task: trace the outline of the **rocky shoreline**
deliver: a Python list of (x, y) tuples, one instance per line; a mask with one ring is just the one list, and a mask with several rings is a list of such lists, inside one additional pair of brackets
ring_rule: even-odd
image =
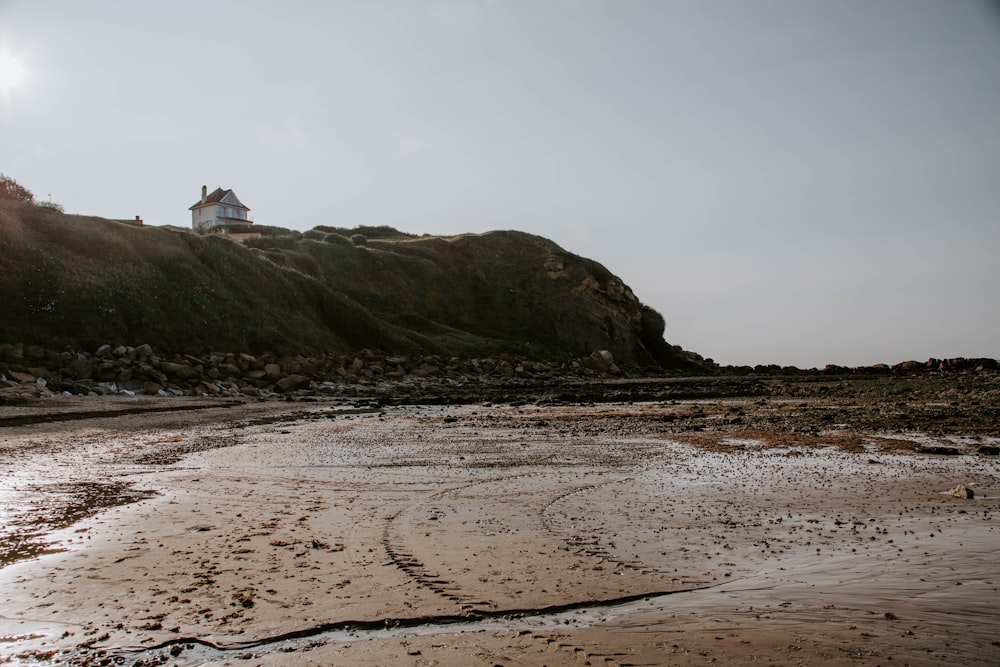
[(557, 363), (512, 356), (464, 359), (434, 355), (418, 356), (389, 355), (366, 348), (353, 354), (293, 355), (233, 353), (187, 354), (160, 354), (147, 344), (132, 347), (103, 345), (93, 353), (77, 350), (59, 352), (36, 345), (0, 344), (0, 389), (8, 387), (7, 401), (55, 394), (78, 395), (110, 395), (268, 397), (305, 392), (323, 395), (357, 395), (371, 392), (374, 387), (399, 385), (409, 389), (427, 384), (474, 382), (484, 384), (550, 381), (571, 376), (581, 378), (623, 375), (608, 351), (595, 352), (590, 357)]
[[(403, 356), (367, 349), (348, 354), (290, 355), (219, 352), (200, 354), (162, 354), (149, 345), (111, 347), (108, 343), (91, 352), (83, 350), (56, 350), (21, 343), (0, 345), (0, 404), (11, 404), (52, 395), (198, 396), (271, 398), (307, 395), (338, 396), (443, 394), (450, 390), (470, 390), (476, 398), (488, 397), (491, 390), (526, 390), (584, 384), (590, 382), (671, 380), (683, 376), (660, 369), (619, 367), (608, 350), (595, 351), (589, 356), (562, 361), (534, 360), (514, 355), (479, 358), (448, 357), (437, 355)], [(787, 366), (709, 366), (699, 377), (746, 379), (781, 377), (822, 379), (837, 376), (914, 376), (963, 373), (994, 375), (1000, 366), (995, 359), (931, 359), (925, 362), (907, 361), (896, 364), (852, 368), (834, 365), (806, 370)], [(700, 389), (694, 397), (711, 396)]]

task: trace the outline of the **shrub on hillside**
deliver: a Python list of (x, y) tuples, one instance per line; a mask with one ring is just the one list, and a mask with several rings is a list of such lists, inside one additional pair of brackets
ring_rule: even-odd
[(25, 203), (33, 203), (34, 197), (32, 192), (18, 183), (12, 178), (0, 172), (0, 200), (4, 200), (15, 201)]

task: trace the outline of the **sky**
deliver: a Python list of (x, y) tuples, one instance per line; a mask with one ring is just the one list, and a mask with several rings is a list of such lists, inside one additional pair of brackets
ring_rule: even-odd
[(622, 278), (639, 299), (665, 315), (667, 341), (725, 364), (864, 365), (934, 357), (1000, 357), (1000, 3), (983, 0), (353, 0), (171, 0), (0, 0), (0, 171), (69, 212), (186, 226), (202, 185), (234, 189), (257, 223), (304, 230), (317, 226), (387, 225), (414, 234), (457, 234), (512, 228), (550, 238), (568, 251), (594, 259)]

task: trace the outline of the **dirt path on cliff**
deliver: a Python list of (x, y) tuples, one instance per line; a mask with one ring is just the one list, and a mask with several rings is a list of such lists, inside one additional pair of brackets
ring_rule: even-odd
[[(637, 665), (766, 662), (777, 664), (996, 664), (1000, 658), (994, 630), (1000, 622), (997, 511), (1000, 500), (1000, 465), (980, 449), (998, 444), (990, 434), (935, 434), (808, 428), (803, 413), (827, 414), (820, 403), (732, 400), (583, 405), (478, 405), (433, 407), (258, 403), (142, 415), (107, 415), (5, 428), (1, 455), (8, 518), (24, 517), (57, 495), (43, 485), (99, 486), (119, 500), (95, 499), (96, 510), (36, 525), (38, 552), (12, 559), (0, 572), (0, 659), (106, 664), (415, 665)], [(975, 499), (961, 499), (942, 493), (960, 484), (975, 489)], [(777, 416), (797, 419), (796, 430), (765, 428)], [(915, 451), (930, 446), (954, 449), (950, 457)], [(679, 420), (700, 419), (700, 429), (676, 429)]]

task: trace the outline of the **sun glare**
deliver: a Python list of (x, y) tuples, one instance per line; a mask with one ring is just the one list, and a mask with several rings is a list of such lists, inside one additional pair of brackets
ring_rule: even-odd
[(0, 93), (6, 96), (22, 84), (26, 77), (27, 71), (21, 58), (13, 54), (6, 50), (0, 50)]

